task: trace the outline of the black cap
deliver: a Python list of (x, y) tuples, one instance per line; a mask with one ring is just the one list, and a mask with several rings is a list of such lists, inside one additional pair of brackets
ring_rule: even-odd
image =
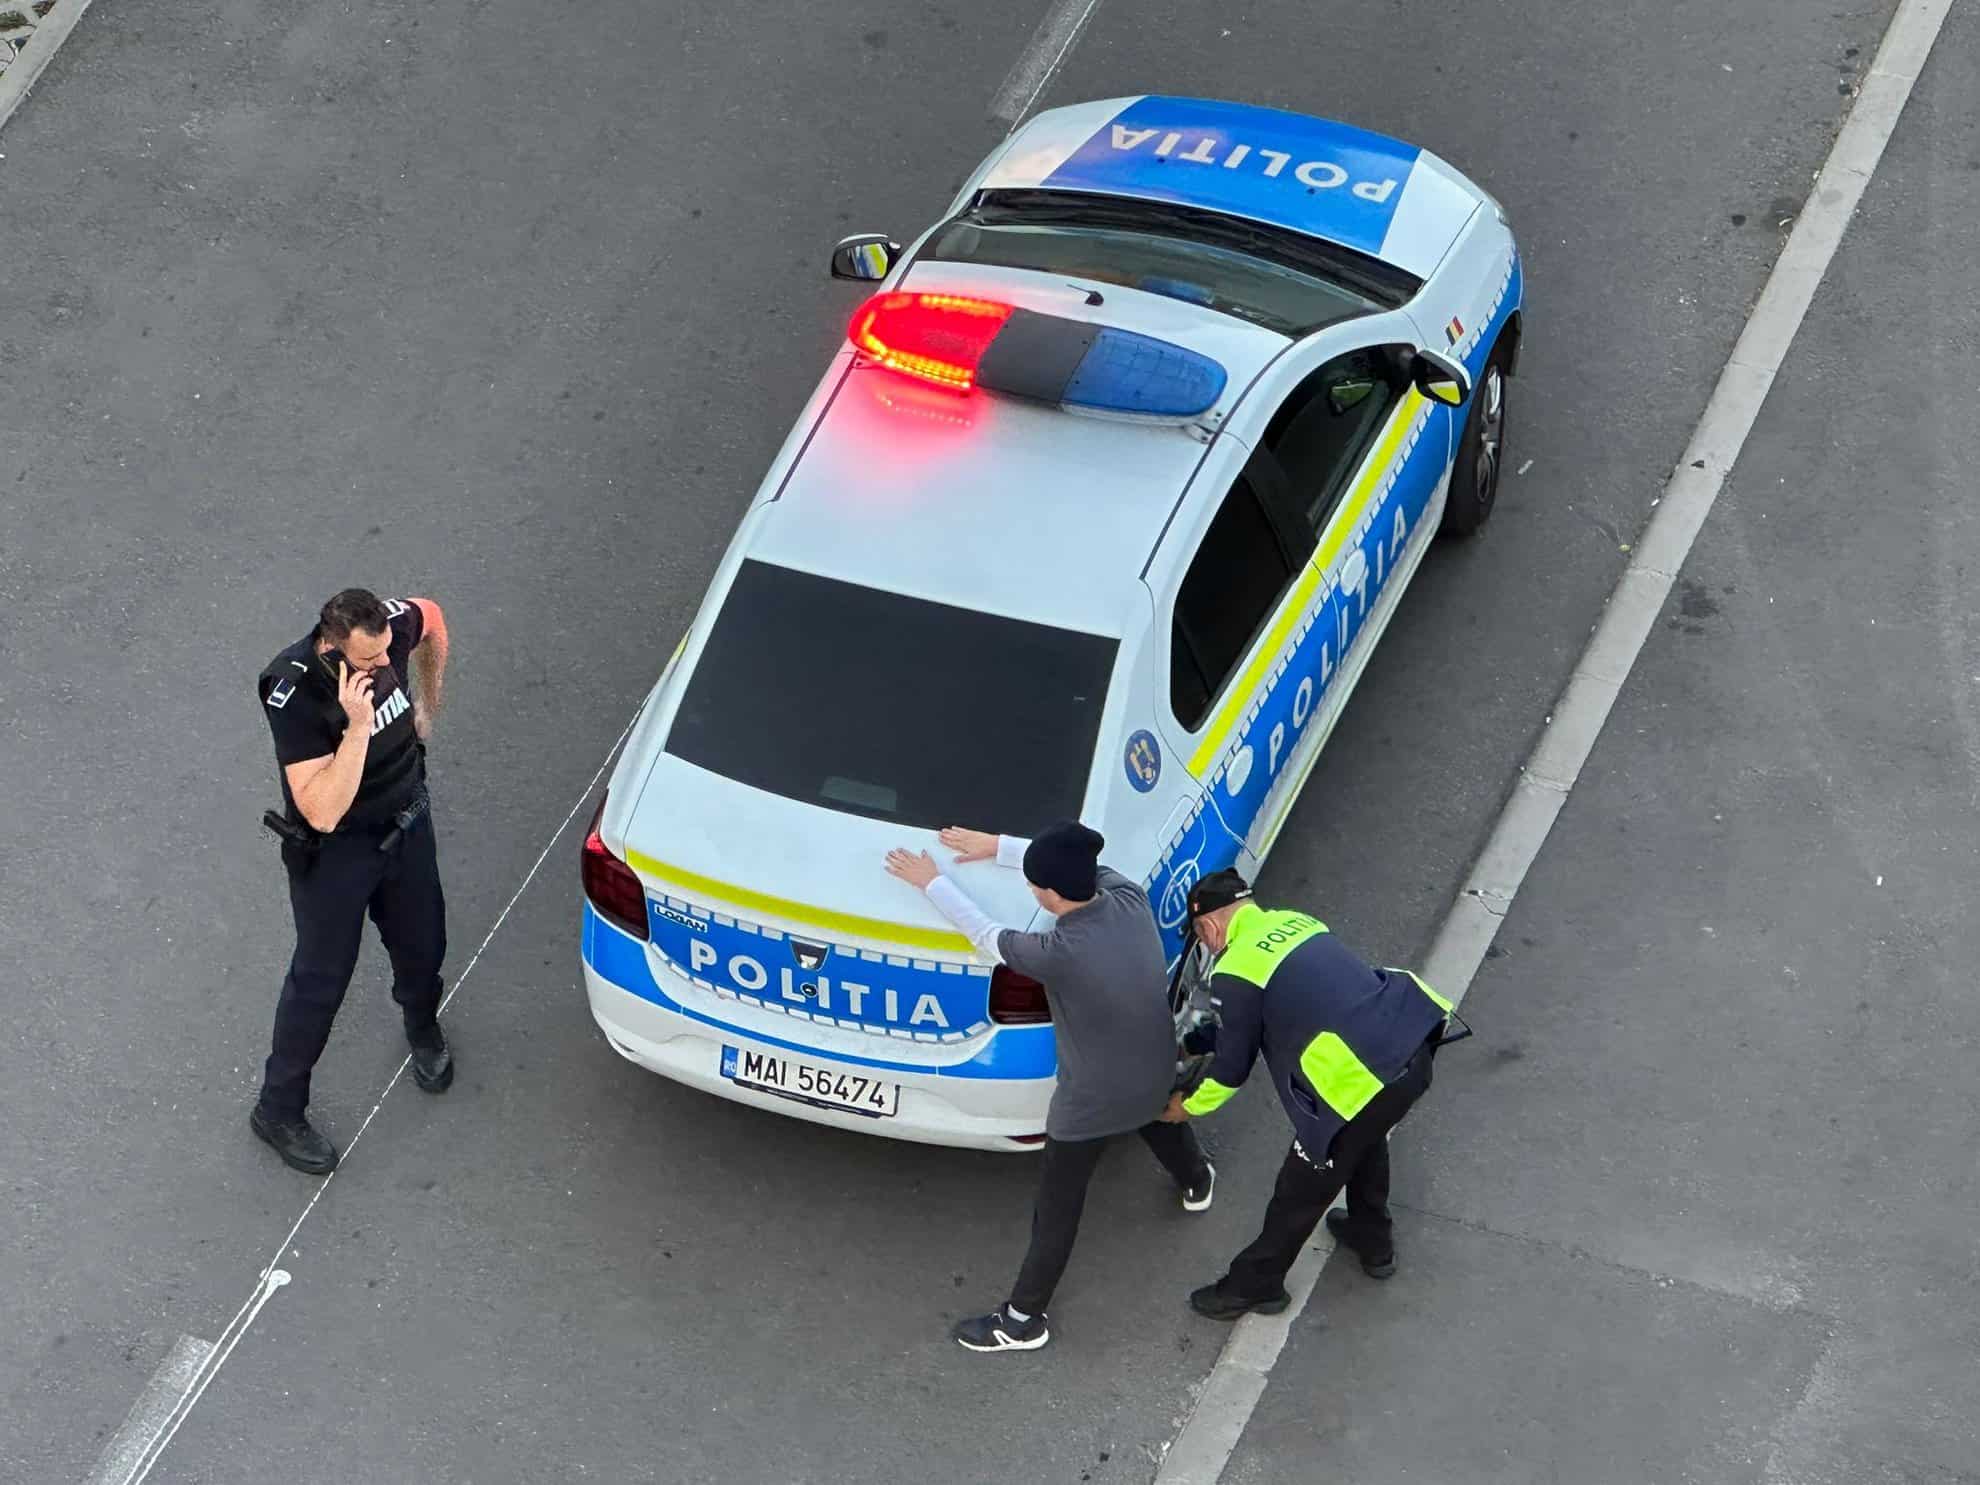
[(1235, 868), (1225, 868), (1201, 879), (1189, 893), (1188, 906), (1191, 920), (1253, 897), (1250, 885)]
[(1098, 833), (1074, 821), (1065, 821), (1052, 826), (1034, 838), (1026, 849), (1023, 860), (1023, 874), (1035, 886), (1053, 891), (1072, 901), (1087, 901), (1097, 892), (1097, 858), (1105, 839)]

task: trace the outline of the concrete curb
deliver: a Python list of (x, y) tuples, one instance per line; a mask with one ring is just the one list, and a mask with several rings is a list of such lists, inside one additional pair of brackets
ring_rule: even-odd
[(3, 128), (54, 55), (79, 22), (92, 0), (0, 0), (0, 18), (17, 15), (23, 24), (0, 32), (0, 128)]
[[(1695, 430), (1509, 798), (1425, 958), (1423, 976), (1454, 1002), (1461, 1002), (1579, 776), (1700, 532), (1736, 461), (1936, 40), (1954, 0), (1901, 0), (1853, 108), (1724, 368)], [(1324, 1236), (1304, 1253), (1287, 1281), (1294, 1303), (1280, 1316), (1248, 1315), (1238, 1322), (1187, 1421), (1158, 1468), (1155, 1485), (1216, 1485), (1241, 1438), (1287, 1337), (1333, 1247)]]

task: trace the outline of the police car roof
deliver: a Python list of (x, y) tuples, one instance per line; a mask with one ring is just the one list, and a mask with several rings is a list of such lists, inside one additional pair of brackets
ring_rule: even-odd
[(1422, 279), (1432, 272), (1486, 196), (1448, 163), (1420, 147), (1336, 121), (1272, 108), (1195, 98), (1143, 95), (1075, 104), (1038, 113), (994, 154), (963, 191), (1013, 188), (1074, 190), (1188, 204), (1285, 227), (1377, 257)]
[[(866, 586), (1085, 632), (1120, 635), (1133, 607), (1146, 611), (1139, 575), (1206, 447), (1179, 424), (1157, 425), (1086, 416), (979, 390), (959, 395), (869, 363), (849, 364), (849, 356), (833, 366), (836, 389), (748, 548), (749, 556)], [(1227, 367), (1229, 382), (1213, 413), (1226, 413), (1260, 369), (1290, 343), (1283, 336), (1200, 306), (1105, 284), (1101, 306), (1087, 305), (1085, 290), (1060, 278), (1001, 268), (943, 263), (911, 269), (901, 287), (973, 295), (1134, 330), (1207, 354)]]

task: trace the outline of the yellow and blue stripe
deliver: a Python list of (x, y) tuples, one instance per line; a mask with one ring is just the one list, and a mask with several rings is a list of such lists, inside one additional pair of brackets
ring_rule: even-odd
[[(1203, 809), (1168, 845), (1148, 884), (1171, 956), (1180, 951), (1183, 914), (1166, 912), (1198, 878), (1232, 863), (1310, 722), (1324, 705), (1336, 673), (1428, 511), (1429, 502), (1449, 467), (1467, 410), (1442, 407), (1411, 388), (1399, 402), (1307, 563), (1283, 599), (1243, 668), (1204, 727), (1187, 763), (1206, 791)], [(1489, 312), (1474, 318), (1466, 339), (1453, 350), (1476, 379), (1506, 322), (1522, 301), (1518, 254), (1511, 252)], [(1298, 794), (1290, 790), (1269, 833), (1273, 834)]]

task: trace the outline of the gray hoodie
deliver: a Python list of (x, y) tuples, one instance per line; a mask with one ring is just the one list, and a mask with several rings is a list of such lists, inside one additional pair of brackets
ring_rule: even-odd
[[(1046, 1133), (1059, 1141), (1097, 1139), (1137, 1129), (1162, 1113), (1173, 1086), (1177, 1055), (1173, 1020), (1167, 1002), (1167, 963), (1147, 896), (1135, 882), (1102, 866), (1095, 900), (1059, 918), (1043, 933), (1024, 932), (995, 925), (953, 880), (941, 876), (927, 889), (931, 901), (979, 946), (1016, 972), (1042, 982), (1053, 1015), (1059, 1079), (1048, 1113)], [(1004, 836), (999, 842), (998, 862), (1009, 866), (1021, 863), (1025, 842)]]

